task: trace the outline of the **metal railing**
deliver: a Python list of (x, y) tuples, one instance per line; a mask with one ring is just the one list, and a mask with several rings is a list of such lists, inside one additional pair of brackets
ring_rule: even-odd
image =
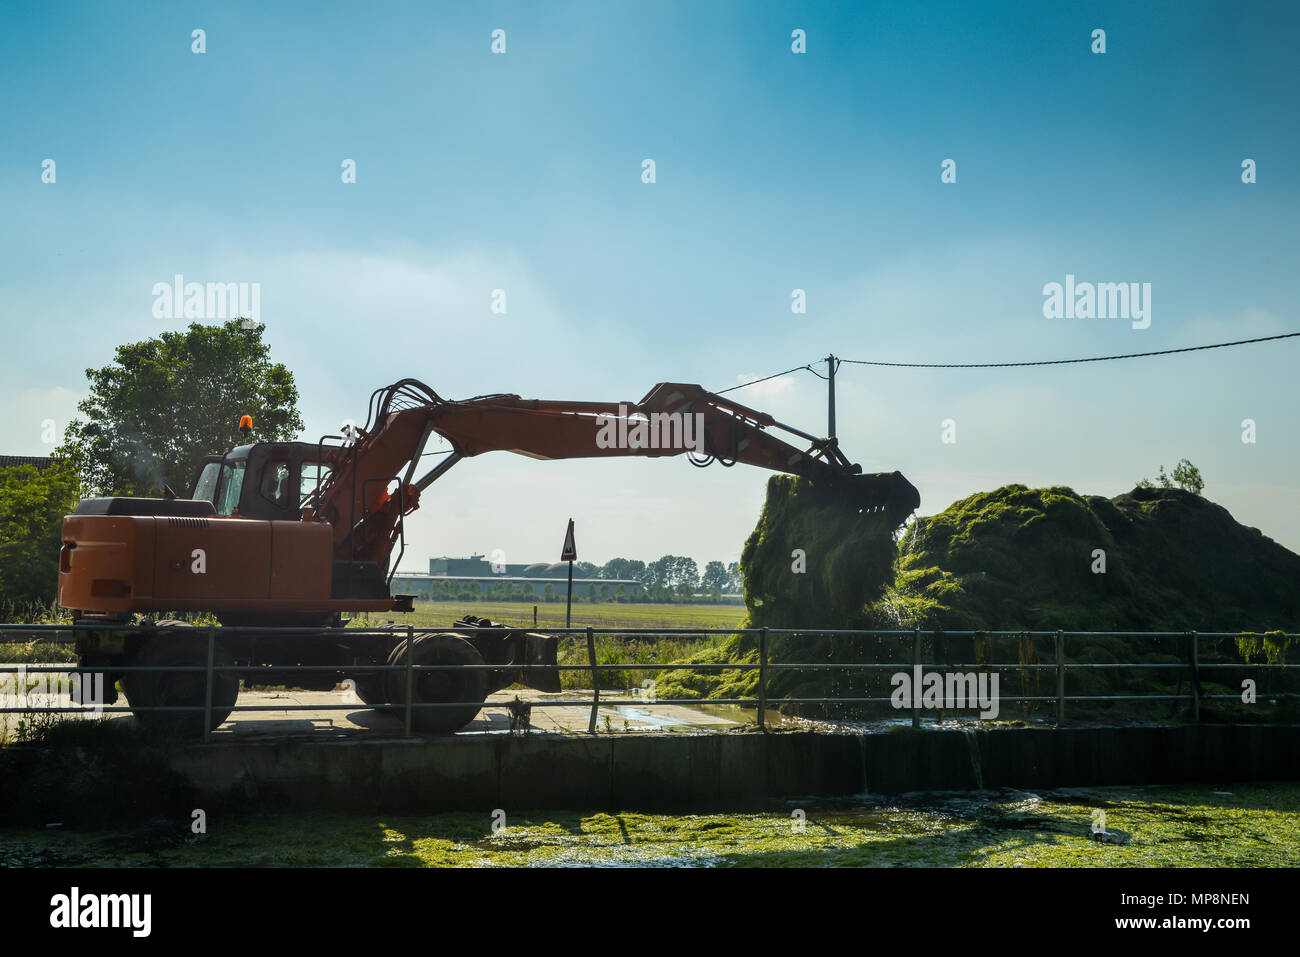
[[(1202, 701), (1240, 698), (1238, 694), (1202, 694), (1201, 675), (1210, 670), (1296, 671), (1300, 664), (1240, 661), (1202, 662), (1200, 652), (1201, 641), (1237, 639), (1262, 633), (1226, 632), (961, 631), (820, 629), (578, 628), (545, 629), (559, 638), (585, 638), (586, 662), (541, 666), (514, 665), (414, 664), (412, 639), (417, 635), (457, 630), (452, 626), (441, 628), (410, 625), (377, 629), (350, 628), (339, 631), (350, 638), (406, 639), (404, 662), (384, 665), (216, 665), (216, 651), (220, 636), (320, 635), (319, 628), (290, 628), (193, 626), (182, 629), (154, 629), (152, 634), (201, 635), (206, 645), (206, 664), (110, 666), (111, 673), (155, 672), (204, 673), (204, 705), (98, 706), (95, 713), (203, 711), (205, 740), (211, 733), (214, 679), (221, 673), (235, 673), (247, 680), (274, 673), (403, 673), (405, 694), (401, 701), (258, 705), (235, 703), (232, 712), (283, 711), (355, 711), (361, 708), (402, 710), (405, 735), (412, 736), (414, 708), (509, 707), (509, 702), (426, 702), (414, 700), (416, 673), (440, 671), (516, 671), (533, 667), (591, 674), (591, 697), (529, 700), (530, 707), (591, 707), (588, 733), (596, 733), (599, 708), (629, 706), (647, 709), (657, 706), (734, 705), (754, 709), (757, 726), (767, 729), (768, 688), (773, 676), (785, 672), (872, 672), (911, 668), (911, 676), (969, 668), (988, 674), (1006, 672), (1052, 672), (1056, 681), (1053, 695), (1014, 694), (1001, 696), (1020, 703), (1053, 703), (1055, 724), (1064, 725), (1067, 703), (1187, 701), (1193, 721), (1200, 721)], [(758, 671), (756, 693), (753, 697), (707, 698), (601, 698), (601, 672), (694, 671), (717, 673), (724, 671)], [(636, 640), (666, 637), (753, 636), (752, 660), (711, 662), (598, 662), (596, 648), (597, 636)], [(905, 660), (792, 662), (771, 660), (772, 639), (783, 636), (887, 639), (910, 645), (910, 655)], [(922, 639), (1052, 639), (1054, 661), (984, 662), (922, 661)], [(1066, 695), (1066, 676), (1072, 671), (1117, 669), (1175, 671), (1188, 679), (1188, 692), (1176, 694)], [(1064, 655), (1068, 639), (1185, 639), (1188, 659), (1184, 662), (1069, 662)], [(31, 625), (0, 624), (0, 643), (68, 644), (76, 640), (72, 632), (129, 633), (142, 631), (140, 625), (79, 622), (75, 624)], [(779, 697), (780, 704), (848, 705), (895, 704), (894, 696), (836, 695)], [(0, 691), (6, 674), (95, 674), (94, 665), (81, 672), (67, 664), (28, 665), (0, 662)], [(0, 715), (84, 712), (85, 707), (32, 707), (25, 705), (0, 707)], [(919, 728), (923, 706), (918, 686), (910, 696), (911, 725)], [(1297, 697), (1297, 691), (1268, 691), (1268, 699)], [(1266, 637), (1294, 641), (1300, 633), (1266, 633)]]

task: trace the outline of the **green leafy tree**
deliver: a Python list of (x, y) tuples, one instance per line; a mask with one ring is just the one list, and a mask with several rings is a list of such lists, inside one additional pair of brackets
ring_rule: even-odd
[(91, 394), (78, 405), (79, 416), (68, 425), (59, 455), (74, 463), (86, 491), (100, 494), (159, 495), (165, 484), (184, 496), (195, 472), (205, 456), (226, 450), (237, 441), (240, 416), (252, 415), (256, 440), (282, 441), (294, 438), (305, 426), (297, 408), (298, 393), (292, 373), (282, 364), (271, 362), (261, 324), (247, 329), (237, 319), (218, 325), (191, 324), (186, 331), (166, 332), (155, 338), (118, 346), (112, 365), (86, 371)]
[(641, 580), (648, 590), (654, 591), (668, 585), (672, 568), (675, 562), (674, 556), (666, 555), (646, 565), (645, 577)]
[(686, 594), (693, 593), (699, 583), (699, 573), (697, 564), (693, 558), (677, 556), (672, 567), (670, 585), (679, 590), (686, 589)]
[(706, 565), (700, 580), (700, 589), (717, 598), (727, 587), (730, 580), (725, 565), (720, 561), (710, 561)]
[(647, 570), (645, 562), (637, 560), (629, 560), (621, 558), (615, 558), (608, 561), (601, 567), (599, 577), (607, 579), (629, 579), (645, 583)]
[(56, 598), (62, 518), (77, 505), (78, 492), (75, 474), (67, 465), (57, 464), (44, 470), (28, 465), (0, 469), (0, 598), (9, 602), (51, 602)]
[(1172, 476), (1167, 475), (1162, 464), (1155, 482), (1142, 478), (1136, 485), (1141, 488), (1179, 488), (1197, 495), (1202, 495), (1205, 485), (1200, 472), (1187, 458), (1180, 460), (1173, 470)]
[(1205, 484), (1199, 471), (1190, 461), (1184, 458), (1175, 467), (1173, 471), (1173, 480), (1180, 488), (1198, 495), (1202, 494)]

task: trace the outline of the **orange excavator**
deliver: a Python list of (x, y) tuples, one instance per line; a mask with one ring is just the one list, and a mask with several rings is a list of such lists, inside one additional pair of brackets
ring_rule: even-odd
[[(405, 547), (404, 522), (429, 486), (462, 459), (501, 449), (540, 459), (683, 455), (696, 466), (742, 462), (836, 486), (861, 509), (881, 512), (895, 528), (920, 504), (917, 489), (899, 473), (864, 474), (841, 453), (836, 439), (815, 437), (694, 384), (660, 383), (637, 403), (542, 401), (502, 393), (451, 402), (413, 378), (374, 391), (365, 426), (310, 442), (252, 442), (249, 416), (239, 423), (245, 442), (200, 464), (189, 497), (84, 499), (63, 522), (58, 600), (83, 624), (120, 622), (121, 628), (83, 628), (77, 632), (78, 669), (104, 673), (106, 690), (119, 680), (132, 707), (206, 708), (213, 729), (230, 716), (239, 682), (275, 666), (311, 665), (293, 678), (296, 685), (327, 690), (350, 677), (363, 702), (404, 707), (409, 693), (414, 703), (464, 702), (464, 707), (412, 708), (417, 730), (451, 732), (472, 721), (489, 693), (519, 681), (543, 691), (559, 691), (555, 637), (508, 628), (470, 615), (442, 632), (420, 632), (407, 641), (407, 628), (379, 634), (344, 628), (346, 612), (411, 612), (413, 597), (389, 593), (393, 575)], [(206, 705), (203, 673), (133, 669), (206, 666), (209, 649), (201, 630), (157, 615), (170, 612), (213, 613), (227, 628), (215, 632), (215, 674), (210, 709)], [(137, 711), (139, 721), (197, 734), (204, 729), (201, 711)], [(417, 478), (427, 445), (436, 432), (451, 445), (440, 461)], [(477, 665), (473, 668), (412, 672), (367, 670), (407, 662), (419, 665)]]

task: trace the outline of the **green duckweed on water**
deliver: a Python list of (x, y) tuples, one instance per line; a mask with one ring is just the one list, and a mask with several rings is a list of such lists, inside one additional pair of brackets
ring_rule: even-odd
[[(438, 866), (707, 866), (1152, 867), (1293, 867), (1300, 863), (1300, 783), (1268, 783), (1185, 787), (1100, 788), (1042, 791), (955, 792), (784, 805), (769, 812), (683, 815), (539, 812), (507, 814), (504, 828), (494, 835), (491, 812), (414, 815), (280, 814), (231, 819), (210, 816), (207, 835), (191, 835), (188, 822), (160, 821), (134, 831), (114, 833), (57, 829), (0, 829), (0, 866)], [(1100, 812), (1105, 812), (1106, 842), (1093, 839)]]

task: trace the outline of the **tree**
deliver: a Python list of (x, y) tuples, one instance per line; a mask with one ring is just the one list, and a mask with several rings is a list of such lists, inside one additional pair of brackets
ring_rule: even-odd
[(258, 441), (292, 440), (305, 426), (297, 408), (298, 393), (292, 374), (283, 364), (271, 363), (261, 324), (247, 329), (237, 319), (220, 325), (204, 326), (193, 322), (186, 331), (165, 332), (158, 337), (117, 347), (113, 365), (86, 370), (91, 394), (78, 405), (79, 416), (66, 428), (64, 443), (57, 454), (73, 462), (86, 489), (98, 494), (159, 495), (165, 484), (184, 496), (203, 457), (224, 451), (233, 444), (241, 415), (252, 415)]
[(674, 563), (671, 584), (678, 589), (687, 588), (691, 594), (698, 588), (699, 580), (699, 573), (697, 564), (692, 558), (678, 556)]
[(75, 474), (69, 465), (58, 463), (42, 470), (26, 465), (0, 469), (0, 597), (9, 602), (53, 602), (57, 594), (62, 518), (76, 507), (78, 494)]
[(599, 577), (606, 579), (615, 579), (634, 580), (644, 583), (647, 569), (645, 562), (637, 560), (629, 560), (621, 558), (615, 558), (606, 562), (600, 569)]
[(1136, 485), (1141, 488), (1170, 488), (1177, 487), (1197, 495), (1202, 495), (1204, 488), (1204, 482), (1200, 472), (1187, 458), (1180, 460), (1173, 470), (1172, 477), (1166, 474), (1162, 464), (1155, 483), (1145, 478), (1140, 480)]
[(711, 561), (707, 563), (701, 578), (700, 585), (701, 590), (717, 598), (727, 587), (730, 581), (725, 565), (720, 561)]
[(1173, 480), (1180, 488), (1197, 495), (1201, 495), (1204, 489), (1204, 482), (1198, 469), (1188, 460), (1184, 458), (1173, 469)]
[(647, 565), (642, 582), (646, 589), (652, 591), (660, 588), (668, 584), (671, 570), (674, 560), (673, 556), (665, 555)]

